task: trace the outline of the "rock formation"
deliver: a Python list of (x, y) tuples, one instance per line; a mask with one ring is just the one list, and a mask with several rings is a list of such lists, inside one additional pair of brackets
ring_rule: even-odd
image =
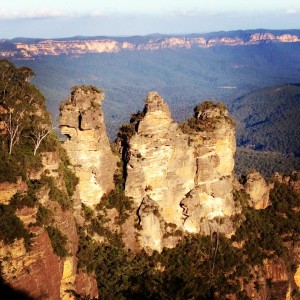
[[(163, 247), (174, 247), (183, 231), (209, 234), (216, 230), (231, 235), (234, 231), (229, 217), (236, 213), (231, 192), (232, 187), (235, 145), (235, 131), (225, 108), (212, 105), (206, 109), (201, 107), (196, 112), (196, 121), (207, 127), (204, 131), (199, 132), (190, 128), (190, 134), (184, 133), (180, 127), (172, 120), (168, 107), (157, 93), (148, 93), (144, 110), (131, 125), (132, 135), (124, 145), (123, 153), (127, 159), (126, 172), (126, 195), (132, 198), (138, 213), (141, 229), (138, 233), (141, 245), (146, 248), (161, 251)], [(214, 128), (209, 127), (211, 122), (214, 122)]]
[[(203, 299), (204, 294), (229, 299), (237, 299), (246, 294), (253, 299), (296, 299), (299, 295), (300, 275), (299, 258), (300, 254), (298, 225), (300, 206), (300, 201), (295, 192), (300, 192), (300, 173), (284, 176), (277, 175), (277, 182), (269, 186), (258, 172), (252, 172), (246, 177), (243, 185), (234, 181), (235, 126), (223, 104), (206, 101), (196, 107), (194, 116), (180, 126), (174, 122), (165, 101), (155, 92), (148, 93), (144, 110), (132, 116), (130, 124), (122, 126), (119, 133), (119, 149), (122, 154), (123, 166), (116, 171), (117, 159), (111, 151), (100, 106), (103, 99), (103, 92), (92, 86), (75, 87), (70, 97), (61, 107), (61, 121), (62, 133), (68, 137), (64, 144), (73, 166), (69, 164), (65, 151), (55, 137), (50, 134), (36, 153), (26, 139), (20, 139), (19, 149), (2, 156), (6, 164), (2, 164), (0, 182), (0, 295), (3, 282), (37, 299), (75, 299), (76, 293), (81, 299), (98, 297), (98, 287), (101, 298), (136, 295), (140, 298), (145, 293), (155, 291), (149, 298), (158, 298), (163, 293), (168, 299), (169, 295), (164, 286), (174, 286), (174, 279), (180, 283), (177, 295)], [(162, 252), (163, 247), (172, 248), (178, 244), (176, 251), (168, 251), (152, 256), (150, 261), (143, 253), (134, 253), (144, 248), (149, 254), (155, 250)], [(1, 129), (4, 121), (0, 127), (0, 139), (4, 152), (7, 131)], [(235, 232), (233, 219), (239, 227), (232, 241), (224, 238), (219, 232), (229, 237)], [(46, 109), (36, 104), (33, 110), (38, 114), (46, 113)], [(115, 282), (120, 282), (120, 290), (113, 291), (109, 286), (115, 287)], [(35, 128), (29, 122), (24, 134)], [(233, 197), (233, 185), (236, 190), (235, 204)], [(273, 188), (270, 198), (274, 205), (269, 202), (269, 190)], [(198, 233), (211, 236), (192, 235), (188, 233)], [(14, 163), (20, 157), (22, 162)], [(73, 172), (73, 167), (78, 177)]]
[(114, 188), (113, 176), (116, 169), (116, 158), (112, 153), (106, 131), (103, 114), (100, 106), (104, 98), (104, 92), (95, 88), (86, 86), (74, 88), (69, 98), (61, 107), (61, 117), (60, 121), (61, 127), (61, 132), (67, 136), (68, 140), (64, 142), (64, 146), (70, 158), (72, 164), (79, 179), (79, 183), (77, 189), (81, 202), (89, 206), (99, 203), (102, 196)]
[(267, 184), (265, 180), (259, 172), (250, 172), (246, 177), (244, 185), (245, 191), (249, 194), (251, 201), (249, 204), (250, 206), (255, 208), (256, 209), (265, 209), (270, 203), (269, 198), (269, 194), (271, 187)]
[(195, 183), (195, 189), (182, 201), (182, 205), (185, 209), (185, 220), (184, 227), (189, 232), (200, 232), (208, 234), (214, 231), (220, 231), (229, 235), (233, 233), (232, 224), (229, 217), (236, 213), (236, 208), (234, 204), (232, 194), (233, 184), (234, 154), (236, 149), (235, 138), (235, 127), (225, 107), (221, 103), (214, 104), (208, 101), (198, 105), (195, 109), (195, 116), (189, 119), (187, 124), (183, 126), (184, 131), (188, 132), (190, 136), (190, 144), (193, 146), (196, 166)]
[(130, 140), (130, 148), (128, 149), (130, 157), (127, 166), (126, 195), (132, 198), (140, 216), (143, 229), (140, 240), (142, 245), (161, 251), (164, 245), (163, 240), (163, 236), (166, 232), (164, 228), (166, 224), (170, 223), (181, 229), (183, 222), (182, 208), (180, 206), (180, 202), (185, 196), (194, 186), (194, 179), (195, 167), (193, 153), (193, 149), (188, 146), (188, 136), (182, 133), (178, 125), (172, 119), (168, 107), (157, 93), (149, 93), (148, 97), (146, 100), (145, 115), (136, 128), (136, 133)]
[[(35, 299), (72, 299), (67, 291), (72, 290), (83, 295), (89, 295), (95, 298), (98, 294), (96, 289), (95, 291), (96, 281), (91, 276), (83, 273), (77, 274), (77, 265), (78, 235), (75, 220), (71, 210), (63, 209), (59, 203), (50, 197), (51, 190), (47, 185), (38, 190), (37, 195), (38, 203), (51, 212), (52, 220), (44, 226), (38, 222), (39, 209), (36, 207), (28, 207), (26, 206), (16, 210), (16, 215), (23, 223), (27, 231), (33, 236), (31, 240), (31, 245), (30, 249), (26, 249), (24, 245), (24, 239), (16, 240), (13, 244), (7, 245), (0, 240), (0, 250), (1, 270), (4, 280), (14, 288), (26, 292), (31, 297)], [(50, 175), (55, 185), (54, 189), (66, 190), (66, 186), (59, 167), (61, 162), (59, 154), (59, 151), (43, 153), (43, 165), (39, 172), (32, 173), (30, 179), (40, 181), (45, 178), (45, 174)], [(63, 258), (59, 257), (54, 251), (53, 246), (46, 229), (48, 225), (54, 226), (60, 230), (63, 235), (67, 237), (67, 242), (66, 247), (69, 255)], [(26, 194), (28, 187), (21, 179), (17, 184), (1, 183), (2, 191), (0, 195), (4, 195), (5, 204), (9, 204), (16, 192)], [(82, 285), (82, 280), (94, 289), (75, 289)], [(5, 185), (9, 192), (5, 193)]]

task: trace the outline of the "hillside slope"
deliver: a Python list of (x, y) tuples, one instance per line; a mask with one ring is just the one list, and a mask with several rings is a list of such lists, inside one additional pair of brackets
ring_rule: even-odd
[(237, 130), (238, 132), (237, 143), (242, 146), (257, 150), (268, 150), (290, 155), (300, 156), (300, 145), (299, 141), (300, 135), (300, 84), (290, 84), (286, 85), (278, 86), (262, 89), (237, 99), (231, 106), (231, 110), (238, 122)]

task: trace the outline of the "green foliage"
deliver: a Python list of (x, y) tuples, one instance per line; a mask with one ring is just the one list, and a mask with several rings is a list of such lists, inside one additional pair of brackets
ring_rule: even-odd
[(136, 133), (137, 127), (139, 123), (143, 118), (145, 114), (145, 112), (143, 111), (139, 111), (135, 114), (131, 114), (130, 123), (128, 124), (123, 124), (120, 128), (118, 134), (118, 139), (120, 139), (123, 145), (126, 145), (134, 134)]
[(296, 170), (300, 170), (300, 157), (296, 157), (268, 151), (258, 151), (242, 147), (238, 147), (235, 156), (235, 174), (239, 177), (244, 174), (247, 174), (250, 168), (254, 168), (258, 171), (267, 179), (272, 178), (276, 172), (284, 174), (289, 174)]
[(103, 299), (204, 299), (212, 297), (215, 291), (224, 295), (235, 292), (239, 293), (239, 285), (238, 276), (246, 276), (248, 271), (243, 262), (242, 255), (239, 250), (231, 246), (229, 240), (220, 236), (217, 244), (217, 237), (205, 237), (198, 235), (185, 237), (175, 249), (166, 249), (160, 254), (154, 252), (152, 256), (148, 256), (144, 253), (134, 254), (116, 246), (104, 244), (98, 244), (81, 231), (80, 238), (80, 247), (78, 253), (80, 267), (91, 272), (95, 270), (97, 278), (99, 293)]
[(15, 215), (15, 211), (14, 210), (10, 205), (6, 205), (0, 204), (0, 240), (2, 240), (5, 244), (9, 244), (13, 243), (16, 239), (19, 239), (24, 238), (24, 243), (27, 250), (29, 250), (31, 241), (30, 240), (31, 236), (25, 228), (23, 222)]
[(74, 172), (70, 167), (71, 164), (69, 158), (65, 149), (64, 149), (59, 143), (57, 148), (59, 151), (60, 158), (61, 162), (59, 166), (59, 171), (62, 175), (66, 186), (68, 197), (72, 197), (74, 193), (79, 180), (76, 176)]
[[(18, 177), (20, 177), (24, 180), (28, 179), (27, 178), (28, 170), (38, 170), (42, 166), (41, 157), (33, 155), (33, 149), (31, 144), (28, 138), (20, 137), (20, 143), (15, 146), (11, 155), (9, 155), (6, 148), (2, 147), (2, 151), (0, 151), (0, 156), (1, 160), (0, 164), (2, 167), (0, 170), (0, 182), (3, 181), (16, 182)], [(0, 136), (0, 142), (2, 137)]]
[(68, 195), (55, 186), (54, 186), (50, 188), (49, 195), (50, 200), (55, 201), (57, 201), (63, 210), (66, 210), (71, 208), (72, 206), (72, 201)]
[(117, 189), (115, 189), (106, 195), (106, 194), (102, 197), (101, 201), (97, 207), (98, 210), (105, 208), (105, 207), (109, 209), (116, 208), (119, 214), (119, 216), (118, 223), (121, 224), (125, 222), (129, 215), (128, 213), (132, 210), (132, 201), (129, 197), (125, 196), (125, 195), (124, 191)]
[(20, 209), (24, 207), (25, 206), (30, 207), (34, 207), (38, 201), (38, 200), (33, 189), (29, 188), (29, 190), (24, 194), (16, 193), (12, 198), (10, 202), (10, 206), (14, 209)]
[(48, 136), (43, 140), (43, 143), (41, 143), (40, 150), (40, 152), (53, 152), (57, 150), (59, 148), (60, 144), (56, 135), (52, 132), (50, 132)]
[[(297, 208), (300, 207), (299, 196), (284, 184), (276, 183), (270, 195), (273, 205), (263, 210), (256, 211), (248, 206), (249, 196), (243, 190), (234, 192), (234, 199), (237, 206), (242, 206), (243, 214), (238, 221), (241, 225), (232, 240), (236, 242), (244, 242), (242, 248), (232, 247), (232, 241), (217, 233), (213, 233), (209, 236), (193, 235), (184, 236), (174, 249), (163, 249), (161, 254), (154, 252), (151, 257), (143, 253), (135, 254), (127, 251), (123, 248), (123, 244), (112, 240), (112, 236), (108, 229), (103, 226), (105, 220), (92, 218), (91, 223), (94, 231), (107, 238), (107, 242), (99, 244), (80, 230), (80, 244), (78, 255), (80, 267), (90, 272), (95, 271), (97, 278), (99, 293), (103, 299), (222, 299), (230, 294), (236, 294), (239, 299), (250, 299), (241, 288), (251, 278), (253, 270), (251, 266), (262, 264), (264, 258), (280, 257), (284, 259), (288, 267), (291, 263), (284, 241), (300, 241), (299, 213)], [(174, 228), (173, 224), (169, 223), (165, 225)], [(256, 287), (259, 291), (260, 286), (257, 281)]]
[(237, 142), (239, 145), (257, 150), (272, 151), (282, 153), (286, 155), (300, 156), (300, 152), (299, 143), (300, 129), (297, 122), (299, 113), (300, 85), (287, 84), (287, 85), (278, 86), (262, 89), (240, 98), (232, 104), (231, 109), (235, 111), (235, 115), (238, 122), (237, 133), (238, 137)]
[(75, 174), (68, 166), (65, 162), (62, 162), (59, 169), (61, 170), (63, 176), (64, 182), (66, 186), (68, 195), (70, 197), (72, 197), (75, 191), (77, 185), (79, 181), (78, 176), (77, 178)]
[(38, 210), (36, 216), (36, 222), (38, 226), (47, 226), (50, 224), (52, 220), (53, 212), (41, 204), (39, 204)]
[(22, 162), (18, 161), (12, 156), (9, 155), (6, 150), (2, 150), (1, 152), (0, 150), (0, 182), (8, 181), (9, 182), (16, 182), (18, 177), (19, 178), (26, 179), (26, 171), (23, 166)]
[(221, 114), (226, 112), (227, 110), (225, 106), (220, 102), (214, 103), (213, 101), (209, 100), (205, 100), (203, 103), (199, 104), (194, 108), (194, 112), (197, 113), (202, 112), (206, 110), (216, 109), (220, 110)]
[(262, 264), (263, 259), (269, 257), (276, 255), (285, 259), (286, 260), (288, 256), (288, 250), (283, 242), (292, 241), (299, 241), (300, 237), (300, 231), (299, 220), (300, 214), (298, 210), (300, 206), (300, 200), (298, 195), (286, 185), (276, 182), (274, 189), (271, 190), (270, 198), (272, 205), (263, 210), (256, 210), (246, 206), (247, 197), (242, 191), (235, 194), (236, 199), (238, 198), (242, 204), (244, 217), (245, 219), (241, 226), (237, 230), (234, 239), (239, 242), (246, 241), (243, 250), (250, 264)]
[(283, 236), (283, 241), (299, 241), (300, 237), (300, 226), (299, 221), (300, 215), (299, 211), (300, 205), (300, 196), (296, 193), (289, 187), (287, 185), (276, 182), (275, 185), (270, 194), (270, 199), (273, 205), (266, 210), (277, 233)]
[(84, 215), (85, 220), (91, 220), (94, 214), (94, 213), (93, 209), (83, 203), (81, 203), (81, 210), (83, 213), (83, 217)]
[[(180, 124), (182, 130), (186, 133), (200, 132), (205, 131), (209, 132), (213, 131), (217, 129), (221, 120), (225, 120), (229, 125), (235, 126), (232, 118), (227, 115), (227, 110), (225, 106), (220, 102), (215, 103), (209, 100), (207, 100), (200, 104), (199, 104), (194, 108), (195, 116), (191, 117), (187, 121)], [(208, 118), (204, 112), (208, 110), (218, 110), (218, 116), (212, 116)], [(204, 113), (204, 116), (201, 114)]]
[(122, 173), (125, 171), (121, 170), (119, 174), (115, 174), (114, 179), (115, 185), (115, 189), (108, 193), (109, 194), (104, 194), (100, 202), (96, 207), (97, 210), (102, 210), (115, 208), (118, 212), (119, 213), (118, 222), (119, 225), (123, 224), (128, 217), (130, 212), (132, 211), (132, 202), (131, 198), (130, 198), (125, 195), (124, 186), (124, 178)]
[(51, 226), (47, 226), (46, 229), (51, 242), (52, 247), (55, 254), (62, 258), (63, 258), (69, 255), (68, 251), (66, 250), (67, 242), (67, 237), (61, 233), (61, 231), (57, 228)]
[(84, 270), (89, 273), (95, 270), (96, 265), (97, 263), (96, 250), (98, 246), (96, 242), (92, 240), (92, 238), (85, 234), (82, 228), (79, 228), (79, 246), (77, 254), (78, 260), (78, 268)]
[[(51, 123), (50, 116), (46, 109), (44, 98), (38, 89), (31, 85), (28, 81), (35, 73), (29, 69), (25, 67), (18, 69), (11, 63), (5, 60), (0, 60), (0, 106), (1, 110), (0, 117), (0, 122), (5, 125), (5, 130), (0, 134), (1, 154), (0, 181), (6, 181), (15, 182), (20, 175), (25, 180), (29, 170), (38, 170), (41, 166), (41, 157), (34, 155), (34, 144), (31, 139), (32, 135), (35, 129), (46, 122)], [(42, 122), (36, 122), (35, 120), (40, 118), (43, 114)]]

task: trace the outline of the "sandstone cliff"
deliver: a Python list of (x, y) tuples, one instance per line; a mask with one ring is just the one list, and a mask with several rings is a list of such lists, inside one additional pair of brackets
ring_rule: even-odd
[[(23, 223), (27, 231), (32, 235), (31, 242), (31, 246), (25, 248), (26, 243), (23, 239), (15, 240), (13, 244), (7, 245), (0, 241), (0, 257), (2, 262), (1, 269), (3, 279), (15, 289), (23, 291), (31, 297), (35, 299), (49, 299), (53, 300), (64, 299), (74, 299), (68, 292), (68, 290), (73, 290), (84, 295), (88, 295), (95, 297), (99, 294), (95, 291), (96, 281), (89, 276), (85, 275), (86, 278), (78, 277), (77, 272), (77, 260), (76, 256), (78, 248), (78, 236), (74, 217), (72, 212), (72, 208), (66, 203), (61, 202), (63, 194), (67, 191), (62, 172), (62, 167), (59, 152), (57, 149), (55, 152), (46, 152), (42, 153), (43, 159), (43, 167), (37, 172), (31, 172), (30, 181), (39, 182), (39, 186), (35, 190), (35, 201), (39, 201), (33, 207), (19, 204), (20, 208), (16, 209), (16, 215)], [(17, 195), (23, 195), (27, 198), (26, 194), (29, 188), (25, 182), (21, 181), (16, 184), (1, 184), (2, 188), (0, 195), (4, 195), (5, 204), (9, 205), (11, 201), (20, 201)], [(49, 227), (57, 229), (56, 234), (60, 233), (67, 238), (63, 241), (56, 240), (57, 236), (52, 236)], [(82, 279), (90, 285), (94, 286), (94, 290), (76, 288), (79, 286)], [(62, 250), (66, 251), (67, 255), (61, 253)], [(58, 242), (64, 243), (64, 245), (55, 244)], [(5, 186), (8, 188), (7, 193), (5, 193)], [(54, 195), (59, 198), (54, 199)]]
[(32, 43), (9, 41), (14, 45), (14, 49), (9, 50), (9, 46), (1, 50), (1, 41), (0, 44), (0, 55), (3, 57), (20, 57), (28, 59), (43, 55), (48, 55), (55, 56), (63, 54), (68, 55), (81, 55), (89, 53), (117, 53), (123, 51), (155, 51), (163, 49), (173, 49), (184, 48), (189, 49), (193, 47), (206, 48), (221, 46), (241, 46), (258, 45), (264, 43), (300, 43), (300, 38), (299, 34), (290, 32), (280, 33), (272, 31), (260, 32), (247, 32), (246, 30), (242, 36), (241, 31), (233, 33), (230, 32), (226, 35), (219, 34), (191, 36), (175, 36), (151, 37), (147, 40), (135, 41), (129, 38), (127, 39), (101, 38), (96, 39), (50, 40), (42, 40)]
[(100, 106), (104, 98), (104, 92), (92, 87), (78, 87), (73, 89), (71, 95), (67, 101), (62, 104), (61, 109), (61, 117), (60, 121), (61, 127), (61, 133), (66, 135), (68, 139), (63, 144), (70, 158), (72, 164), (79, 179), (79, 183), (77, 187), (78, 197), (81, 202), (89, 206), (93, 206), (100, 202), (102, 196), (110, 191), (114, 188), (113, 176), (116, 169), (116, 158), (112, 153), (106, 131), (103, 114)]
[[(197, 122), (203, 122), (203, 127), (208, 126), (202, 133), (191, 129), (189, 134), (183, 132), (181, 128), (172, 119), (168, 107), (162, 98), (156, 93), (152, 92), (148, 94), (144, 111), (136, 117), (125, 131), (132, 130), (131, 134), (123, 144), (123, 154), (126, 160), (126, 178), (125, 189), (126, 195), (132, 198), (138, 213), (140, 229), (138, 233), (138, 239), (142, 247), (160, 251), (165, 247), (174, 247), (183, 232), (200, 232), (207, 234), (217, 231), (232, 234), (233, 228), (229, 218), (236, 213), (231, 192), (232, 186), (235, 145), (235, 139), (234, 126), (228, 120), (227, 111), (221, 110), (213, 105), (205, 110), (197, 110), (196, 115)], [(217, 118), (216, 128), (211, 129), (208, 125)]]
[(255, 208), (256, 209), (265, 209), (269, 204), (270, 206), (269, 194), (271, 187), (271, 186), (267, 184), (265, 180), (259, 172), (251, 172), (246, 176), (244, 186), (245, 190), (249, 195), (251, 200), (249, 204), (250, 206)]
[[(69, 164), (67, 156), (57, 139), (52, 134), (47, 137), (37, 153), (32, 151), (34, 145), (22, 136), (18, 145), (13, 153), (0, 153), (5, 162), (1, 171), (0, 196), (0, 283), (5, 282), (35, 298), (73, 300), (76, 294), (91, 298), (99, 296), (103, 298), (118, 298), (139, 299), (144, 295), (158, 299), (162, 295), (168, 299), (181, 298), (217, 298), (238, 299), (242, 292), (254, 299), (283, 298), (296, 300), (299, 295), (300, 270), (299, 223), (300, 199), (290, 188), (299, 193), (299, 173), (288, 176), (277, 176), (278, 181), (269, 186), (259, 173), (253, 172), (246, 177), (243, 185), (235, 183), (236, 190), (233, 197), (233, 176), (235, 144), (235, 126), (223, 104), (206, 101), (196, 107), (194, 116), (181, 125), (175, 124), (165, 101), (155, 92), (149, 93), (143, 111), (132, 116), (130, 124), (122, 127), (119, 134), (119, 149), (122, 153), (122, 167), (116, 172), (117, 159), (110, 149), (100, 105), (103, 99), (103, 92), (91, 86), (74, 88), (69, 99), (62, 105), (61, 112), (62, 131), (68, 138), (64, 144), (73, 165)], [(0, 140), (5, 146), (7, 131), (0, 131)], [(141, 249), (150, 253), (156, 250), (161, 253), (148, 257)], [(28, 121), (24, 133), (34, 129)], [(166, 286), (174, 288), (175, 292), (166, 291)], [(24, 171), (20, 167), (18, 158), (22, 159)], [(78, 176), (78, 186), (73, 168)], [(233, 242), (223, 236), (232, 237)]]
[(214, 104), (208, 101), (198, 105), (195, 109), (195, 113), (194, 117), (190, 118), (187, 123), (182, 126), (183, 130), (189, 134), (190, 138), (190, 144), (193, 146), (196, 166), (195, 181), (195, 188), (182, 202), (185, 212), (186, 219), (184, 224), (185, 228), (188, 232), (203, 232), (205, 235), (215, 231), (223, 232), (228, 235), (232, 234), (234, 231), (232, 224), (229, 218), (237, 212), (238, 207), (235, 207), (232, 194), (233, 184), (234, 154), (236, 149), (235, 138), (235, 127), (225, 107), (221, 103)]

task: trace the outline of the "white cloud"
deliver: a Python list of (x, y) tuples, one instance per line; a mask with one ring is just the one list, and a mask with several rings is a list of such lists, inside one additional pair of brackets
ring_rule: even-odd
[(100, 17), (104, 15), (104, 13), (102, 11), (98, 10), (94, 10), (90, 12), (90, 16), (93, 17)]
[(0, 10), (0, 19), (5, 20), (26, 19), (31, 19), (50, 18), (54, 18), (67, 16), (71, 14), (69, 14), (63, 11), (56, 9), (52, 9), (52, 10), (45, 8), (40, 8), (42, 9), (32, 10), (28, 10), (16, 12), (14, 11)]
[(296, 8), (292, 7), (288, 8), (287, 7), (286, 13), (289, 14), (297, 14), (299, 12)]

